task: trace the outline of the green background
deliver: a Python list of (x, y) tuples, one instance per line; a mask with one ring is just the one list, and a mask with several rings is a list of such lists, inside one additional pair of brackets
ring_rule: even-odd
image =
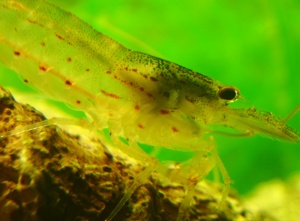
[[(256, 0), (248, 1), (225, 0), (221, 1), (211, 0), (170, 1), (164, 0), (131, 0), (115, 1), (94, 0), (60, 1), (52, 1), (78, 16), (97, 29), (131, 49), (141, 51), (161, 57), (202, 73), (227, 84), (238, 87), (250, 106), (254, 106), (258, 109), (270, 111), (279, 116), (284, 117), (300, 102), (300, 32), (299, 28), (300, 18), (300, 1), (292, 0), (270, 0), (260, 1)], [(285, 179), (300, 170), (300, 145), (277, 141), (257, 136), (246, 138), (216, 136), (216, 141), (219, 153), (234, 183), (233, 187), (243, 194), (249, 191), (259, 183), (277, 178)], [(22, 83), (16, 75), (3, 68), (0, 71), (0, 84), (12, 88), (29, 91)], [(300, 113), (288, 123), (300, 131)]]

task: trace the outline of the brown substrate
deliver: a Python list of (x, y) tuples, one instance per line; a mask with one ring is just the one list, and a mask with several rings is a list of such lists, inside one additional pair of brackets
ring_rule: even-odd
[[(84, 138), (78, 135), (71, 135), (55, 125), (52, 125), (5, 137), (0, 140), (0, 221), (39, 220), (45, 221), (56, 220), (70, 221), (79, 220), (104, 220), (110, 213), (132, 182), (134, 176), (141, 171), (143, 164), (132, 159), (117, 151), (112, 154), (98, 139), (90, 138)], [(151, 176), (147, 182), (137, 189), (130, 199), (113, 220), (140, 220), (171, 221), (177, 218), (179, 205), (184, 196), (184, 188), (178, 184), (166, 182), (164, 178), (155, 173)], [(264, 220), (264, 218), (256, 215), (244, 209), (239, 200), (232, 196), (227, 199), (228, 207), (225, 213), (217, 209), (217, 200), (220, 195), (220, 188), (203, 181), (194, 195), (195, 202), (186, 212), (184, 220)], [(43, 115), (30, 106), (17, 103), (10, 93), (0, 88), (0, 134), (17, 128), (21, 131), (25, 126), (45, 119)]]

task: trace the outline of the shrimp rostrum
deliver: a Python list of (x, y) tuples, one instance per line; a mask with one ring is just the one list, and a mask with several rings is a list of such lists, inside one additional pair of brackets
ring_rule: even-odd
[[(35, 87), (54, 98), (70, 105), (85, 112), (92, 121), (92, 127), (100, 131), (108, 127), (114, 144), (130, 155), (140, 160), (145, 160), (149, 165), (124, 196), (108, 219), (112, 219), (136, 188), (147, 179), (154, 170), (164, 173), (186, 186), (189, 193), (193, 191), (194, 186), (203, 179), (215, 164), (221, 173), (226, 187), (223, 195), (224, 199), (228, 190), (230, 179), (215, 149), (211, 135), (218, 132), (213, 129), (214, 125), (232, 128), (242, 136), (259, 134), (296, 143), (300, 142), (299, 133), (286, 125), (286, 121), (298, 111), (299, 107), (286, 118), (282, 120), (270, 113), (259, 111), (253, 108), (245, 109), (232, 109), (230, 103), (240, 98), (240, 92), (236, 87), (225, 85), (206, 76), (168, 61), (142, 53), (130, 50), (103, 34), (98, 32), (87, 24), (71, 14), (62, 10), (51, 4), (38, 0), (0, 0), (0, 13), (2, 18), (0, 22), (0, 61), (6, 66), (20, 73), (25, 82)], [(178, 175), (171, 176), (172, 172), (167, 172), (153, 157), (146, 154), (139, 148), (138, 143), (151, 145), (158, 148), (162, 147), (182, 151), (191, 151), (195, 153), (189, 164), (190, 169), (178, 167)], [(183, 208), (188, 205), (188, 200), (184, 200)], [(123, 142), (120, 138), (124, 138), (128, 142)]]

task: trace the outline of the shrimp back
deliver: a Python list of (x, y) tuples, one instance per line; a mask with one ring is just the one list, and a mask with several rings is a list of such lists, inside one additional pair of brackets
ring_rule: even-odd
[(28, 0), (22, 0), (18, 1), (10, 0), (0, 0), (0, 12), (1, 16), (0, 27), (0, 51), (1, 49), (0, 61), (9, 67), (20, 73), (25, 83), (29, 84), (52, 96), (53, 98), (70, 104), (82, 110), (86, 110), (95, 109), (94, 101), (99, 89), (99, 84), (106, 85), (109, 80), (103, 73), (116, 65), (125, 56), (130, 52), (130, 51), (110, 38), (96, 31), (91, 27), (73, 15), (60, 9), (53, 5), (44, 1)]

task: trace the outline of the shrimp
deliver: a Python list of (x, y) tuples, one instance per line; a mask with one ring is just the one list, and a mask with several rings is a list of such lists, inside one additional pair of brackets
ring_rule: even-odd
[[(227, 85), (174, 63), (153, 56), (128, 49), (112, 39), (97, 31), (73, 15), (60, 9), (52, 4), (39, 0), (0, 0), (0, 13), (2, 17), (0, 24), (0, 61), (6, 66), (20, 73), (25, 83), (32, 85), (52, 97), (85, 112), (91, 123), (80, 121), (65, 121), (61, 119), (54, 119), (33, 125), (32, 128), (53, 123), (74, 123), (84, 126), (88, 124), (99, 131), (108, 128), (110, 132), (113, 143), (129, 155), (146, 162), (149, 166), (139, 175), (107, 219), (111, 221), (137, 187), (148, 179), (154, 170), (162, 173), (174, 180), (184, 184), (187, 190), (187, 196), (181, 207), (182, 215), (189, 204), (195, 186), (216, 166), (220, 171), (225, 185), (221, 202), (226, 198), (230, 183), (230, 178), (215, 148), (212, 134), (217, 132), (213, 128), (218, 125), (231, 128), (239, 132), (239, 136), (246, 136), (258, 134), (295, 143), (300, 143), (299, 133), (286, 125), (286, 121), (299, 111), (299, 106), (285, 119), (281, 119), (268, 112), (261, 112), (254, 108), (244, 109), (234, 109), (229, 104), (241, 98), (240, 92), (237, 87)], [(170, 149), (194, 152), (194, 157), (186, 163), (177, 164), (176, 169), (168, 169), (156, 160), (155, 156), (148, 155), (140, 149), (139, 144), (147, 144), (158, 148), (162, 147)]]

